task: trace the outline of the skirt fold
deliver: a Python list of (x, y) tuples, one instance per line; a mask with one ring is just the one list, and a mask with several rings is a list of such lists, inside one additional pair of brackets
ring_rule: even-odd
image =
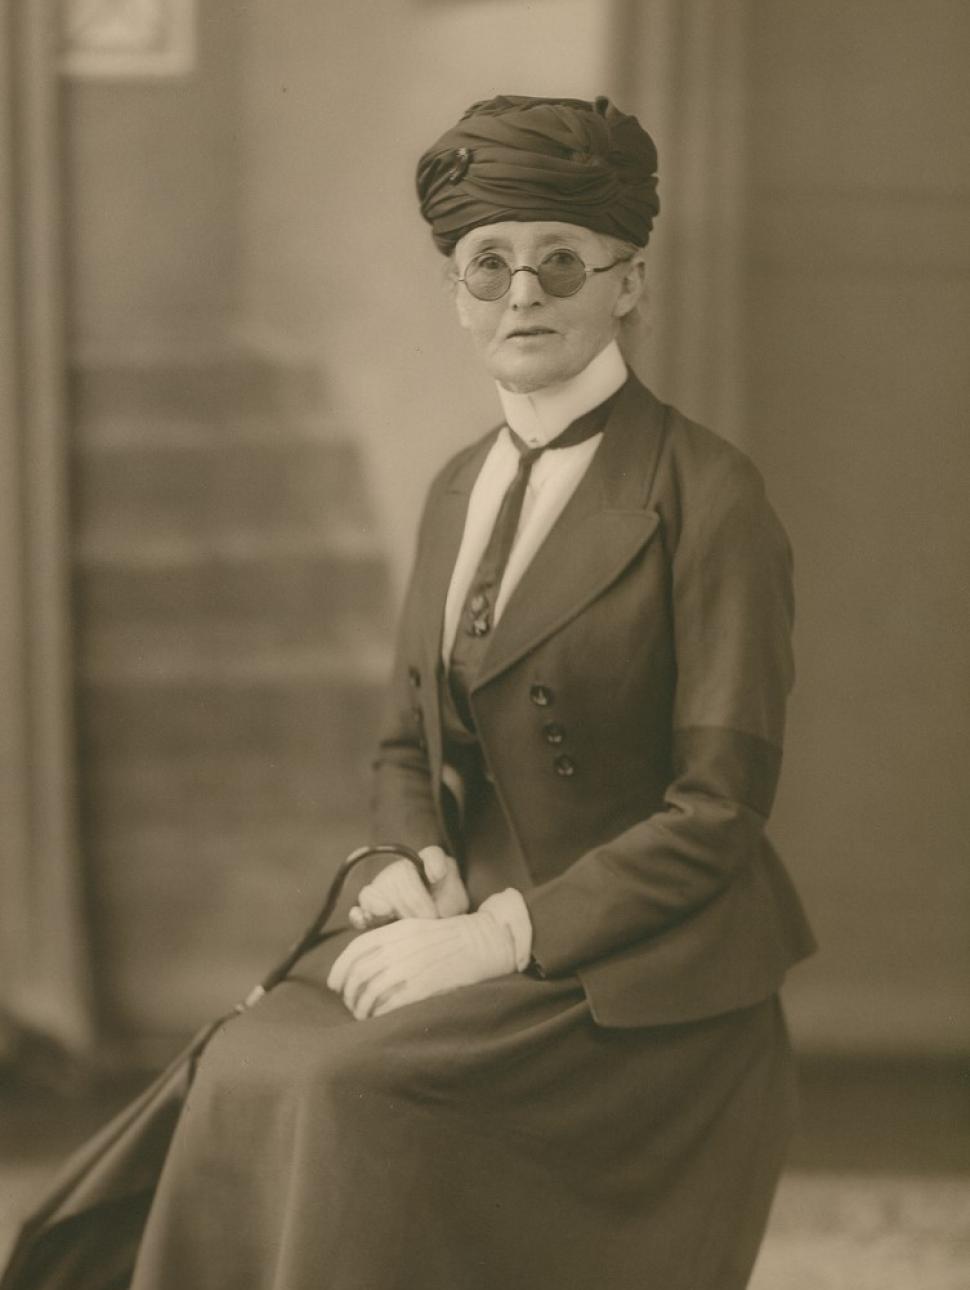
[(791, 1054), (778, 1000), (692, 1024), (636, 1030), (607, 1030), (593, 1023), (579, 982), (509, 977), (450, 993), (372, 1020), (356, 1023), (324, 984), (329, 967), (351, 933), (332, 935), (257, 1007), (227, 1024), (206, 1048), (172, 1145), (140, 1251), (133, 1290), (524, 1290), (743, 1290), (765, 1225), (792, 1122)]

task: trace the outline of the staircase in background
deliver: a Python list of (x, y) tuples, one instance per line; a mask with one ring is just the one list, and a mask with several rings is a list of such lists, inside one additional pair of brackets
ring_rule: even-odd
[(337, 860), (365, 838), (367, 777), (383, 683), (389, 664), (389, 583), (376, 542), (358, 447), (326, 423), (312, 373), (242, 358), (202, 367), (84, 370), (73, 381), (79, 754), (83, 839), (90, 876), (101, 994), (110, 1028), (134, 1036), (178, 1035), (232, 1003), (270, 965), (310, 916)]

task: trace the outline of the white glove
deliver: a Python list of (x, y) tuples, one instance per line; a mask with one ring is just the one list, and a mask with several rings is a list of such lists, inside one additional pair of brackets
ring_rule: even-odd
[(447, 918), (468, 911), (470, 901), (455, 860), (438, 846), (427, 846), (420, 851), (426, 877), (430, 885), (430, 891), (425, 887), (411, 861), (402, 859), (389, 863), (358, 895), (358, 903), (350, 910), (349, 921), (354, 928), (361, 931), (404, 918), (426, 919)]
[(524, 900), (517, 890), (510, 888), (487, 899), (476, 913), (438, 919), (404, 919), (364, 933), (353, 941), (334, 962), (326, 984), (342, 997), (345, 1005), (357, 1020), (382, 1015), (395, 1009), (447, 991), (523, 970), (530, 960), (532, 932), (531, 923)]

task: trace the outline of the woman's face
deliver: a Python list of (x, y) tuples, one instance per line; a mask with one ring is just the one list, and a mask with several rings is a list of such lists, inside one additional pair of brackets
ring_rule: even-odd
[[(643, 292), (644, 270), (642, 255), (607, 272), (590, 275), (577, 294), (562, 298), (546, 293), (534, 273), (514, 273), (508, 293), (494, 301), (477, 300), (461, 282), (455, 284), (457, 313), (462, 326), (468, 330), (491, 375), (507, 390), (525, 394), (564, 381), (579, 373), (615, 337), (620, 319), (632, 310)], [(589, 268), (606, 266), (619, 257), (613, 242), (588, 229), (567, 223), (507, 221), (472, 230), (457, 243), (454, 255), (456, 274), (462, 276), (473, 257), (492, 250), (513, 269), (525, 266), (537, 267), (541, 260), (560, 247), (576, 252)]]

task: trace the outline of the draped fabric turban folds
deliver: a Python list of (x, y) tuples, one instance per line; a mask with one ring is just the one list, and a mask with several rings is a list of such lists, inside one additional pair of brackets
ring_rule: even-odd
[(421, 157), (416, 175), (422, 216), (429, 222), (436, 245), (446, 255), (471, 229), (505, 220), (571, 222), (644, 247), (658, 211), (656, 147), (635, 118), (619, 111), (606, 97), (584, 100), (503, 96), (477, 103)]

